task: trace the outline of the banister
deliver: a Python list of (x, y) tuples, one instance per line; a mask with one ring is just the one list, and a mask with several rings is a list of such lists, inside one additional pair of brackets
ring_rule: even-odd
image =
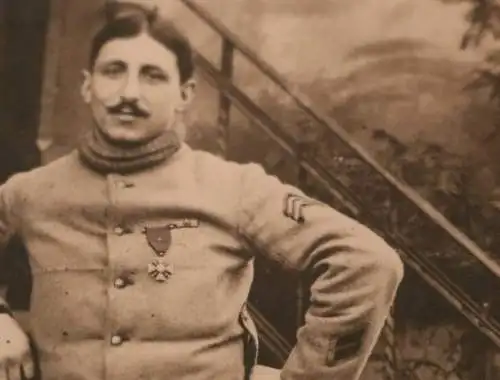
[(232, 32), (202, 7), (191, 0), (181, 0), (188, 8), (202, 19), (224, 39), (228, 41), (277, 85), (292, 97), (300, 108), (316, 121), (325, 127), (337, 137), (350, 149), (382, 176), (391, 186), (414, 204), (424, 214), (433, 222), (448, 233), (456, 242), (468, 251), (496, 276), (500, 278), (500, 264), (492, 258), (465, 234), (456, 227), (429, 202), (409, 186), (401, 182), (387, 170), (375, 161), (363, 147), (351, 139), (348, 133), (332, 118), (325, 115), (313, 106), (311, 101), (301, 93), (270, 65), (255, 53)]
[(248, 304), (248, 309), (257, 327), (262, 333), (261, 337), (273, 352), (273, 353), (281, 362), (285, 362), (292, 349), (292, 346), (281, 335), (274, 327), (259, 311), (256, 307), (251, 304)]
[[(230, 132), (229, 134), (230, 126), (230, 117), (231, 101), (222, 93), (220, 93), (219, 102), (220, 106), (219, 108), (218, 123), (220, 127), (218, 131), (220, 135), (217, 140), (219, 144), (219, 153), (223, 155), (227, 154), (227, 143), (229, 140)], [(223, 39), (222, 43), (221, 66), (221, 72), (227, 79), (231, 80), (233, 75), (234, 51), (234, 46), (227, 40)]]
[[(318, 163), (313, 166), (310, 163), (311, 159), (296, 157), (299, 164), (310, 176), (323, 185), (330, 195), (338, 199), (342, 199), (345, 206), (352, 215), (358, 215), (358, 210), (353, 201), (353, 196), (341, 190), (340, 184)], [(241, 107), (239, 110), (251, 119), (256, 115), (259, 120), (266, 120), (261, 123), (261, 127), (266, 129), (266, 133), (286, 152), (291, 156), (295, 156), (295, 150), (288, 138), (280, 132), (273, 120), (264, 113), (254, 104), (246, 103), (246, 107)], [(231, 82), (226, 78), (221, 76), (201, 54), (196, 54), (197, 63), (205, 72), (209, 74), (206, 78), (208, 81), (217, 80), (215, 84), (222, 93), (230, 99), (231, 95), (227, 88), (231, 86)], [(332, 182), (336, 182), (337, 186), (330, 186), (330, 183), (325, 178)], [(231, 98), (233, 103), (239, 104), (237, 98)]]
[[(481, 306), (448, 278), (447, 274), (440, 269), (428, 258), (408, 246), (401, 237), (384, 234), (389, 243), (397, 248), (405, 263), (411, 268), (469, 320), (479, 330), (500, 348), (500, 324), (485, 313)], [(279, 132), (279, 126), (245, 95), (229, 80), (224, 76), (205, 58), (201, 54), (196, 54), (197, 64), (205, 78), (221, 92), (225, 94), (238, 109), (259, 127), (290, 156), (297, 158), (292, 142)], [(319, 163), (310, 157), (299, 157), (297, 164), (301, 167), (312, 177), (325, 187), (335, 199), (339, 200), (348, 208), (356, 208), (360, 201), (353, 197), (348, 200), (344, 197), (345, 191), (341, 184), (337, 183), (333, 177), (324, 172)], [(365, 217), (371, 217), (369, 209)]]

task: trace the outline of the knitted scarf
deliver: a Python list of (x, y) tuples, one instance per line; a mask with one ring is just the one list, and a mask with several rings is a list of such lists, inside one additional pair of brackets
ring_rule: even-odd
[(104, 137), (97, 128), (93, 128), (93, 130), (84, 137), (78, 148), (79, 156), (84, 163), (94, 170), (103, 174), (114, 173), (121, 174), (125, 174), (146, 169), (154, 166), (163, 162), (173, 155), (180, 147), (180, 140), (175, 130), (169, 130), (156, 138), (146, 143), (127, 146), (114, 144)]

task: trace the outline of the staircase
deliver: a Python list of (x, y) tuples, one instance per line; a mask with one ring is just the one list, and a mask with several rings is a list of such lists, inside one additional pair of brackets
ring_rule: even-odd
[[(249, 119), (287, 158), (287, 163), (295, 166), (297, 170), (297, 184), (308, 193), (354, 217), (378, 232), (399, 252), (407, 267), (413, 271), (468, 320), (474, 327), (500, 348), (500, 305), (496, 302), (494, 289), (500, 289), (500, 263), (453, 225), (428, 202), (382, 167), (333, 120), (320, 112), (282, 76), (249, 48), (205, 9), (192, 0), (181, 0), (185, 7), (219, 35), (221, 42), (220, 67), (216, 67), (200, 52), (196, 51), (196, 60), (199, 72), (220, 94), (218, 123), (220, 130), (218, 145), (220, 152), (225, 152), (230, 129), (230, 111), (233, 106)], [(296, 108), (306, 116), (316, 136), (310, 144), (298, 135), (301, 131), (288, 125), (282, 125), (238, 87), (233, 79), (236, 52), (258, 69), (264, 80), (271, 81), (292, 98)], [(274, 355), (277, 365), (285, 360), (293, 344), (293, 335), (282, 332), (273, 320), (273, 312), (260, 303), (255, 296), (251, 309), (260, 332), (264, 347)], [(307, 302), (307, 283), (292, 278), (289, 283), (297, 289), (294, 295), (295, 313), (289, 314), (295, 329), (301, 325)], [(257, 263), (257, 276), (265, 270), (267, 263)], [(458, 260), (468, 263), (462, 267), (455, 265)], [(369, 203), (362, 194), (371, 194)]]

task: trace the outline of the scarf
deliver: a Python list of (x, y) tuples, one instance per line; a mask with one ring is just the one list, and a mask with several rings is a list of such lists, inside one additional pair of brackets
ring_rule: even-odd
[(152, 140), (143, 144), (125, 146), (114, 144), (104, 137), (97, 128), (93, 128), (93, 130), (84, 137), (78, 148), (79, 155), (84, 164), (96, 171), (103, 174), (115, 173), (120, 174), (126, 174), (150, 168), (159, 164), (166, 160), (179, 150), (180, 146), (180, 140), (175, 130), (169, 130)]

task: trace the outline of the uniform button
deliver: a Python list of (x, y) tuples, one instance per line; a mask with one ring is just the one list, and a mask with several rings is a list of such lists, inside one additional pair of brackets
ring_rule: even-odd
[(113, 335), (111, 338), (111, 343), (113, 346), (117, 346), (122, 344), (123, 342), (123, 338), (121, 336), (117, 335)]
[(123, 278), (119, 277), (114, 280), (114, 286), (119, 289), (121, 289), (125, 287), (126, 286), (126, 282)]
[(117, 186), (122, 189), (124, 189), (134, 187), (134, 184), (132, 182), (124, 180), (120, 180), (119, 182), (118, 180)]

